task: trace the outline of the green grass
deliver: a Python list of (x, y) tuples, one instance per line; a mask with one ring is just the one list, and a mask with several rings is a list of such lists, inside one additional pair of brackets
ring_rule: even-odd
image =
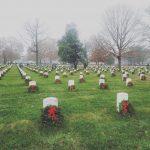
[[(105, 73), (109, 87), (109, 90), (100, 90), (98, 87), (98, 78), (95, 73), (91, 73), (85, 76), (86, 82), (81, 84), (79, 81), (79, 71), (72, 76), (65, 78), (61, 77), (62, 81), (62, 84), (54, 84), (54, 70), (47, 79), (40, 76), (36, 73), (30, 71), (24, 68), (27, 74), (30, 75), (33, 80), (37, 81), (39, 91), (35, 93), (27, 93), (27, 87), (24, 81), (21, 77), (16, 66), (13, 67), (0, 82), (0, 149), (5, 150), (149, 150), (150, 148), (150, 77), (148, 77), (146, 81), (141, 81), (136, 71), (136, 75), (130, 75), (133, 80), (134, 86), (132, 87), (126, 87), (124, 82), (121, 79), (121, 74), (118, 72), (116, 77), (110, 77), (110, 73)], [(49, 96), (56, 96), (59, 100), (59, 104), (62, 108), (62, 112), (65, 118), (63, 128), (42, 129), (39, 127), (40, 115), (41, 117), (42, 99)], [(127, 118), (122, 118), (115, 112), (116, 96), (116, 92), (127, 92), (129, 95), (129, 99), (136, 111), (135, 117)], [(68, 79), (74, 79), (76, 87), (75, 91), (71, 92), (68, 91), (67, 84)]]

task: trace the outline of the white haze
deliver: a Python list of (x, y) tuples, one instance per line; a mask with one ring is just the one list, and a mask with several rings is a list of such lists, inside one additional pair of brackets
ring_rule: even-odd
[(99, 32), (100, 24), (100, 18), (104, 11), (115, 5), (119, 4), (124, 5), (124, 4), (129, 6), (135, 10), (142, 11), (150, 5), (150, 0), (0, 0), (0, 36), (13, 36), (20, 37), (17, 35), (21, 34), (24, 28), (24, 24), (28, 22), (33, 22), (37, 17), (47, 31), (49, 37), (59, 39), (64, 33), (66, 24), (73, 22), (76, 24), (81, 38), (83, 40), (87, 40), (91, 36)]

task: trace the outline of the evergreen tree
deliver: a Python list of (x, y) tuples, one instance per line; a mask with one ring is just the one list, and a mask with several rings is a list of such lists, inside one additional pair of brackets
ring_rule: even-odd
[(85, 55), (85, 48), (84, 48), (82, 43), (80, 41), (78, 36), (78, 32), (75, 25), (74, 24), (71, 24), (67, 25), (65, 34), (62, 38), (58, 43), (59, 50), (58, 53), (59, 57), (60, 55), (61, 61), (73, 64), (75, 69), (76, 69), (79, 62), (83, 62), (83, 61), (87, 55)]

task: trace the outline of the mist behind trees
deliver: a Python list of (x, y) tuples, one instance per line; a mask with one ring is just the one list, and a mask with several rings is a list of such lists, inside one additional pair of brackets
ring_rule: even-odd
[[(98, 64), (99, 63), (113, 64), (117, 61), (119, 69), (121, 66), (121, 64), (139, 64), (150, 63), (150, 8), (149, 6), (145, 11), (144, 9), (144, 17), (139, 15), (139, 13), (135, 12), (131, 9), (125, 6), (115, 6), (105, 11), (101, 20), (100, 21), (100, 25), (99, 32), (83, 42), (76, 36), (76, 40), (72, 40), (71, 43), (75, 47), (71, 46), (72, 50), (78, 51), (76, 46), (79, 41), (81, 51), (76, 55), (71, 51), (73, 58), (77, 58), (74, 62), (68, 60), (72, 58), (70, 56), (67, 61), (67, 55), (64, 55), (63, 60), (60, 54), (60, 50), (62, 43), (64, 36), (57, 39), (52, 38), (47, 32), (44, 28), (41, 21), (37, 19), (33, 20), (33, 22), (25, 23), (24, 30), (26, 34), (25, 37), (23, 34), (23, 41), (18, 39), (14, 37), (0, 37), (0, 63), (4, 63), (21, 62), (33, 62), (38, 65), (43, 63), (47, 63), (51, 64), (55, 62), (68, 63), (74, 63), (75, 67), (79, 62), (85, 65), (91, 62)], [(68, 41), (65, 41), (68, 48), (69, 41), (73, 37), (69, 37)], [(70, 33), (71, 35), (76, 30), (71, 30)], [(65, 47), (63, 50), (67, 52), (67, 48)], [(77, 29), (76, 33), (80, 34)]]

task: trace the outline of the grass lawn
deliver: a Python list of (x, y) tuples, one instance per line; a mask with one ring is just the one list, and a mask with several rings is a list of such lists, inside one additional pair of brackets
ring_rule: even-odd
[[(24, 80), (22, 79), (16, 66), (13, 66), (12, 68), (0, 82), (0, 150), (150, 150), (150, 75), (146, 81), (141, 81), (136, 71), (135, 75), (130, 75), (133, 81), (134, 85), (133, 87), (126, 87), (124, 82), (121, 79), (121, 74), (118, 72), (116, 77), (110, 77), (110, 73), (105, 73), (109, 87), (109, 90), (100, 90), (98, 87), (98, 83), (99, 77), (96, 76), (96, 73), (91, 73), (85, 76), (86, 82), (84, 83), (79, 83), (79, 71), (72, 76), (70, 75), (66, 78), (61, 77), (62, 84), (54, 84), (54, 71), (50, 73), (48, 78), (45, 78), (36, 73), (30, 71), (24, 68), (25, 72), (34, 80), (38, 83), (39, 91), (35, 93), (27, 93), (27, 87)], [(50, 96), (56, 96), (59, 100), (59, 104), (62, 108), (62, 112), (65, 118), (63, 127), (61, 128), (43, 129), (39, 128), (39, 124), (43, 102), (43, 98)], [(127, 92), (129, 95), (129, 99), (136, 111), (135, 117), (127, 118), (122, 118), (115, 112), (116, 96), (117, 92)], [(74, 79), (76, 88), (73, 92), (68, 92), (67, 83), (68, 79)]]

